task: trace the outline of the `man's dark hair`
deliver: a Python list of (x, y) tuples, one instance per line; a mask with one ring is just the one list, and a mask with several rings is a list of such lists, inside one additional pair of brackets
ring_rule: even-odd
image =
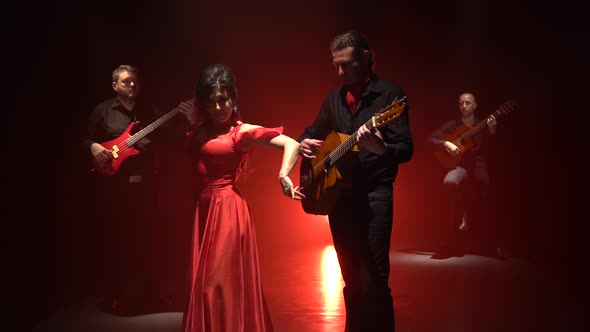
[(119, 74), (124, 71), (128, 71), (126, 72), (137, 74), (137, 71), (135, 67), (131, 65), (119, 65), (112, 73), (112, 82), (117, 82), (119, 78)]
[(369, 47), (368, 40), (365, 35), (358, 31), (354, 30), (350, 30), (337, 36), (332, 40), (330, 48), (331, 52), (333, 52), (345, 49), (352, 46), (354, 50), (353, 53), (356, 59), (360, 59), (362, 53), (366, 50), (370, 52), (371, 56), (369, 60), (369, 66), (372, 68), (374, 62), (373, 61), (372, 53)]

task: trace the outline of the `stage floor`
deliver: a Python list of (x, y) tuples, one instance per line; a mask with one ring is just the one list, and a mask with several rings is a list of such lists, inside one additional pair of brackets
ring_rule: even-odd
[[(391, 266), (390, 286), (394, 297), (396, 330), (404, 332), (426, 332), (449, 331), (457, 332), (516, 331), (572, 331), (574, 327), (568, 315), (566, 294), (557, 282), (524, 260), (508, 253), (506, 260), (472, 254), (438, 259), (433, 258), (434, 252), (413, 249), (393, 250), (390, 256)], [(329, 245), (295, 249), (287, 253), (279, 251), (261, 253), (261, 267), (264, 289), (276, 332), (339, 332), (344, 330), (345, 313), (341, 291), (343, 284), (333, 248)], [(87, 296), (75, 297), (66, 300), (48, 319), (42, 321), (33, 331), (138, 332), (177, 332), (181, 330), (182, 312), (157, 313), (131, 317), (122, 317), (100, 312), (97, 305), (97, 299)]]

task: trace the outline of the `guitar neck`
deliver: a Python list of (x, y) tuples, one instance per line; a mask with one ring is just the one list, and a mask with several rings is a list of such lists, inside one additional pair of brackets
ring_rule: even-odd
[[(406, 97), (404, 96), (398, 100), (397, 98), (391, 103), (371, 117), (368, 121), (363, 124), (365, 126), (370, 130), (376, 127), (380, 127), (399, 117), (403, 112), (406, 106)], [(333, 165), (346, 153), (358, 143), (357, 136), (359, 130), (357, 129), (353, 134), (349, 136), (339, 145), (314, 166), (314, 174), (319, 174), (317, 173), (322, 170), (319, 168), (327, 169)]]
[(127, 146), (131, 146), (153, 131), (172, 118), (179, 113), (179, 109), (176, 108), (166, 114), (139, 131), (135, 134), (126, 140), (125, 142)]
[(467, 131), (457, 138), (459, 139), (455, 140), (459, 142), (466, 140), (470, 138), (482, 129), (487, 126), (487, 120), (492, 116), (498, 117), (500, 112), (496, 111), (495, 111), (484, 119), (472, 127)]

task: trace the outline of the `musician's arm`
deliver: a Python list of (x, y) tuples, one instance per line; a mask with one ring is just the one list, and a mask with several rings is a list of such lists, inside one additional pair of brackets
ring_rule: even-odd
[(104, 117), (104, 110), (97, 106), (90, 114), (87, 120), (87, 124), (82, 136), (80, 144), (81, 149), (85, 154), (92, 153), (92, 145), (97, 144), (96, 140), (96, 136), (101, 122)]
[(438, 146), (442, 146), (444, 145), (446, 141), (444, 140), (439, 139), (435, 137), (430, 137), (429, 140), (429, 142), (433, 144)]
[(406, 106), (406, 108), (398, 119), (395, 120), (385, 126), (381, 133), (384, 139), (385, 147), (386, 150), (385, 155), (392, 155), (394, 160), (395, 160), (399, 163), (407, 162), (412, 158), (414, 151), (413, 141), (409, 124), (409, 106)]
[(104, 117), (104, 113), (105, 109), (101, 105), (97, 105), (88, 116), (86, 126), (81, 131), (81, 137), (79, 141), (80, 152), (83, 157), (88, 160), (93, 160), (103, 162), (111, 158), (111, 153), (100, 144), (96, 142), (99, 129)]
[(456, 127), (456, 122), (454, 121), (448, 121), (430, 135), (427, 140), (428, 143), (437, 147), (443, 147), (447, 141), (440, 138), (442, 137), (449, 134), (453, 132)]

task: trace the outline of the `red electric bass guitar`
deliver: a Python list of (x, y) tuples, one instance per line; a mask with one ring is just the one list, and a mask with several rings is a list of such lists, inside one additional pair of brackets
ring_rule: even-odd
[(113, 158), (107, 162), (103, 163), (99, 163), (93, 159), (93, 171), (102, 176), (111, 176), (117, 173), (121, 166), (127, 158), (140, 153), (134, 146), (137, 142), (179, 113), (179, 109), (175, 108), (149, 125), (132, 135), (131, 134), (132, 130), (138, 122), (132, 122), (122, 134), (117, 138), (113, 140), (100, 143), (105, 148), (112, 151)]

